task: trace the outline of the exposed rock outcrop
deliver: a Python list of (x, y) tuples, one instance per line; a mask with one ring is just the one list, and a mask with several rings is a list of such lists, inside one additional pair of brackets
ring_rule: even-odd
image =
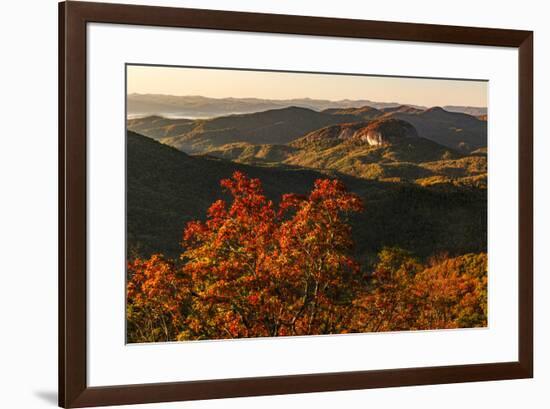
[(352, 140), (365, 142), (372, 146), (389, 145), (403, 138), (408, 138), (419, 137), (416, 129), (409, 123), (402, 120), (391, 118), (383, 118), (368, 122), (362, 122), (350, 123), (328, 126), (310, 133), (294, 143), (298, 146), (309, 143), (336, 140)]
[(386, 145), (393, 143), (405, 138), (417, 138), (418, 134), (414, 126), (405, 121), (397, 119), (390, 118), (386, 119), (375, 120), (365, 127), (356, 132), (354, 138), (364, 141), (373, 146)]

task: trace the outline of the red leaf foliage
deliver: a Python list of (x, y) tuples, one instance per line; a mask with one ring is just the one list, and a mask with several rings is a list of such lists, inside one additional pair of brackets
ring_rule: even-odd
[(130, 340), (150, 341), (298, 335), (415, 329), (449, 328), (486, 325), (486, 255), (470, 255), (452, 259), (442, 258), (423, 265), (409, 254), (398, 249), (387, 249), (380, 252), (379, 261), (372, 272), (363, 271), (353, 254), (353, 242), (348, 215), (363, 211), (363, 203), (357, 195), (348, 192), (340, 180), (318, 179), (309, 195), (284, 194), (278, 206), (264, 196), (260, 181), (236, 171), (231, 178), (222, 180), (221, 185), (232, 197), (231, 204), (219, 199), (208, 208), (206, 220), (189, 222), (183, 233), (181, 260), (170, 261), (157, 254), (146, 260), (136, 259), (128, 265), (127, 310)]

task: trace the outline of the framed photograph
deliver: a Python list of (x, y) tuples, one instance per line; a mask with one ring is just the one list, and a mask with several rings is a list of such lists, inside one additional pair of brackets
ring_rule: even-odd
[(64, 408), (525, 378), (533, 376), (533, 173), (533, 32), (526, 31), (126, 5), (71, 2), (59, 3), (59, 404)]

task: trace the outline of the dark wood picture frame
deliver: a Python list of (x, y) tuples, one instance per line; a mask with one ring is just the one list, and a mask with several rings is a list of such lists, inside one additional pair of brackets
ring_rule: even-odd
[[(356, 20), (143, 6), (80, 2), (59, 3), (59, 404), (62, 408), (159, 402), (328, 391), (525, 378), (533, 377), (533, 75), (533, 32), (527, 31)], [(86, 25), (91, 22), (154, 26), (160, 26), (324, 36), (510, 47), (519, 49), (519, 251), (519, 341), (518, 361), (513, 362), (314, 374), (99, 387), (87, 387), (86, 245), (87, 237), (86, 216), (87, 212), (86, 117)]]

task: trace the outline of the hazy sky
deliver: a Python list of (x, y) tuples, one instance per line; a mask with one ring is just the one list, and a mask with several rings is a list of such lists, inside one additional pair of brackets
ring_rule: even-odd
[(128, 66), (127, 79), (128, 93), (148, 93), (174, 95), (198, 95), (215, 98), (233, 97), (238, 98), (249, 97), (271, 99), (307, 98), (332, 100), (353, 99), (366, 99), (379, 102), (394, 102), (427, 106), (462, 105), (487, 107), (487, 81), (473, 81), (405, 78), (347, 75), (314, 74), (194, 68), (140, 66)]

